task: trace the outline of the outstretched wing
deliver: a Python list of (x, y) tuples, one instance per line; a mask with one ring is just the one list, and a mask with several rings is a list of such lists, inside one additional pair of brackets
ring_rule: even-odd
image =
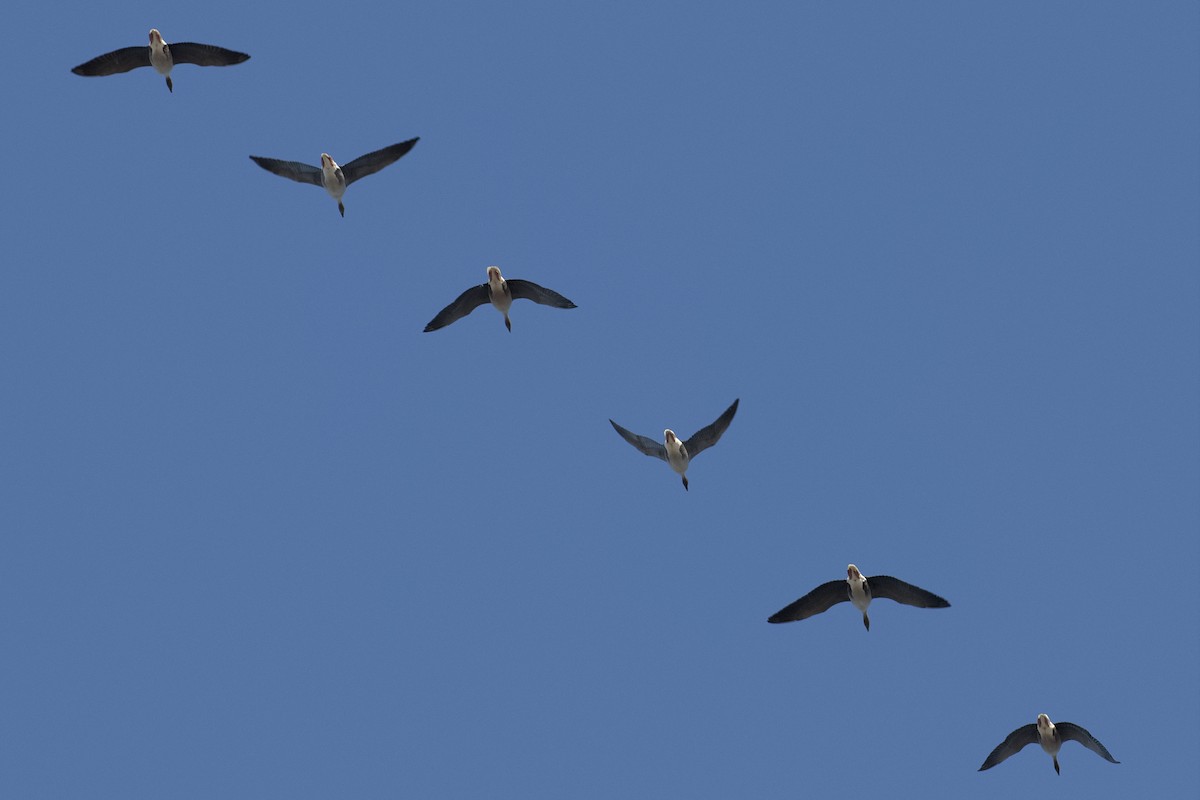
[(409, 152), (420, 139), (417, 137), (364, 155), (357, 158), (342, 167), (343, 172), (347, 186), (361, 178), (374, 173), (391, 164)]
[(825, 611), (837, 604), (849, 600), (849, 586), (846, 580), (840, 579), (821, 584), (810, 592), (769, 617), (767, 622), (780, 623), (803, 620)]
[(716, 444), (719, 439), (729, 426), (737, 410), (740, 397), (715, 421), (694, 434), (684, 443), (690, 459), (694, 459), (702, 451)]
[(890, 576), (878, 575), (868, 578), (868, 583), (873, 598), (886, 598), (904, 604), (924, 608), (942, 608), (951, 606), (945, 599), (928, 591)]
[(619, 434), (630, 444), (646, 455), (658, 458), (664, 461), (668, 461), (666, 449), (664, 444), (653, 440), (647, 437), (635, 434), (619, 425), (610, 419), (610, 423)]
[(529, 281), (517, 279), (505, 279), (507, 284), (514, 299), (522, 298), (531, 300), (539, 304), (565, 309), (575, 308), (576, 304), (555, 291), (543, 287)]
[(469, 314), (479, 306), (489, 302), (488, 283), (470, 287), (437, 314), (424, 328), (424, 332), (429, 332), (446, 326)]
[(308, 183), (318, 186), (323, 186), (322, 170), (317, 167), (299, 162), (291, 161), (284, 161), (272, 158), (253, 156), (248, 157), (265, 170), (286, 178), (303, 183)]
[(119, 49), (96, 57), (71, 69), (74, 74), (85, 76), (104, 76), (126, 72), (139, 67), (150, 66), (149, 46), (143, 45)]
[(1025, 747), (1036, 742), (1038, 737), (1036, 724), (1031, 723), (1020, 727), (1012, 732), (1008, 737), (989, 754), (979, 771), (986, 770), (1000, 763)]
[(1055, 728), (1062, 740), (1072, 740), (1076, 741), (1111, 763), (1120, 763), (1113, 758), (1107, 749), (1085, 729), (1081, 726), (1067, 722), (1055, 722)]
[(235, 51), (216, 46), (189, 42), (179, 42), (168, 45), (174, 64), (186, 63), (201, 66), (227, 66), (241, 63), (251, 58), (248, 54)]

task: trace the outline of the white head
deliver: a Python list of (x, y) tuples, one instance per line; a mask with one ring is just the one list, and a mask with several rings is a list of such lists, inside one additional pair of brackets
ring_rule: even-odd
[(1042, 735), (1048, 735), (1054, 726), (1049, 717), (1045, 713), (1040, 713), (1037, 718), (1037, 728)]
[(674, 444), (677, 440), (676, 434), (670, 429), (666, 429), (664, 432), (664, 440), (669, 444)]
[(489, 283), (499, 283), (502, 279), (501, 271), (498, 266), (488, 266), (487, 271), (488, 279)]
[(338, 165), (336, 163), (328, 153), (321, 153), (321, 164), (323, 169), (336, 169)]
[(161, 47), (163, 43), (163, 39), (160, 33), (157, 29), (151, 29), (149, 32), (149, 39), (150, 45)]
[(848, 564), (847, 570), (848, 580), (856, 582), (859, 582), (863, 580), (863, 576), (857, 567), (853, 564)]

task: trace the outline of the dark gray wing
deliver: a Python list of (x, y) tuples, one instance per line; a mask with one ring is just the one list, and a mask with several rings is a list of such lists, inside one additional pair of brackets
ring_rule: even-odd
[(1004, 741), (993, 750), (985, 760), (979, 771), (990, 769), (1021, 750), (1025, 747), (1038, 741), (1037, 726), (1032, 723), (1020, 727), (1012, 732)]
[(575, 308), (576, 304), (555, 291), (543, 287), (529, 281), (517, 279), (505, 279), (507, 284), (514, 299), (522, 298), (531, 300), (536, 303), (563, 309)]
[(101, 55), (71, 69), (74, 74), (85, 76), (104, 76), (126, 72), (139, 67), (151, 66), (149, 45), (123, 48)]
[(347, 186), (359, 179), (374, 173), (391, 164), (409, 152), (420, 139), (417, 137), (364, 155), (357, 158), (342, 167), (343, 172)]
[(740, 397), (715, 421), (694, 434), (684, 443), (690, 459), (694, 459), (702, 451), (716, 444), (719, 439), (729, 426), (737, 410)]
[(1072, 740), (1076, 741), (1111, 763), (1118, 764), (1119, 762), (1113, 758), (1106, 748), (1085, 729), (1078, 725), (1067, 722), (1055, 722), (1055, 728), (1062, 740)]
[(490, 302), (488, 284), (485, 283), (468, 289), (438, 313), (424, 328), (424, 332), (428, 332), (442, 328), (464, 317), (481, 305)]
[(248, 157), (265, 170), (286, 178), (303, 183), (309, 183), (323, 187), (322, 169), (314, 166), (294, 161), (284, 161), (272, 158), (253, 156)]
[(810, 592), (769, 617), (767, 622), (774, 623), (781, 623), (806, 619), (827, 610), (838, 603), (849, 600), (849, 586), (846, 580), (840, 579), (822, 584)]
[(635, 434), (619, 425), (610, 419), (610, 423), (617, 432), (630, 444), (646, 455), (658, 458), (664, 461), (668, 461), (665, 445), (647, 437)]
[(242, 63), (251, 57), (247, 54), (211, 45), (188, 42), (180, 42), (167, 45), (171, 54), (173, 63), (177, 64), (186, 63), (201, 66), (227, 66)]
[(904, 604), (924, 608), (943, 608), (951, 606), (945, 599), (928, 591), (890, 576), (878, 575), (867, 579), (873, 598), (886, 598)]

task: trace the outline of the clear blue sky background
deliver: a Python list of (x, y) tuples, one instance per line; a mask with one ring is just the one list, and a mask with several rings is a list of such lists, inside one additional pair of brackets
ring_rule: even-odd
[[(1200, 11), (1194, 3), (334, 3), (72, 3), (9, 8), (0, 128), (6, 153), (0, 305), (0, 678), (0, 793), (9, 798), (832, 797), (962, 798), (1195, 796), (1200, 786), (1200, 617), (1196, 585), (1200, 546)], [(869, 634), (846, 604), (805, 622), (772, 627), (766, 616), (852, 563), (932, 589), (954, 605), (934, 612), (878, 602)], [(68, 69), (109, 49), (143, 43), (152, 25), (170, 41), (206, 41), (253, 54), (241, 67), (176, 70), (174, 95), (151, 70), (85, 80)], [(563, 292), (578, 310), (515, 305), (511, 335), (490, 307), (432, 335), (421, 327), (491, 265)], [(344, 220), (325, 193), (262, 172), (246, 156), (342, 161), (420, 135), (407, 158), (349, 188)], [(1087, 726), (1124, 763), (1115, 767), (1070, 743), (1059, 778), (1037, 747), (984, 774), (975, 770), (1003, 736), (1041, 713)], [(740, 396), (741, 409), (724, 439), (691, 467), (691, 487), (620, 440), (606, 419), (649, 435), (695, 432)]]

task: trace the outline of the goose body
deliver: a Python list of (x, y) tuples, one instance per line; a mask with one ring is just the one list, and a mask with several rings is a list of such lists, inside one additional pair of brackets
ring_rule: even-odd
[(692, 459), (701, 452), (715, 445), (728, 427), (736, 413), (741, 398), (734, 401), (719, 418), (690, 437), (686, 441), (680, 440), (673, 430), (669, 429), (664, 430), (664, 441), (660, 443), (648, 437), (633, 433), (610, 419), (610, 423), (620, 436), (642, 453), (665, 461), (681, 478), (684, 488), (688, 491), (689, 484), (686, 472)]
[(1106, 748), (1083, 727), (1069, 722), (1053, 723), (1046, 714), (1040, 713), (1035, 723), (1025, 725), (1016, 729), (988, 755), (979, 771), (990, 769), (1018, 752), (1025, 747), (1036, 742), (1052, 759), (1054, 768), (1057, 774), (1061, 774), (1058, 755), (1064, 741), (1076, 741), (1111, 763), (1118, 764)]
[(862, 614), (864, 627), (869, 631), (870, 622), (867, 610), (873, 598), (886, 598), (902, 604), (925, 608), (937, 608), (950, 607), (948, 601), (926, 590), (890, 576), (878, 575), (867, 579), (853, 563), (847, 566), (847, 579), (828, 582), (817, 587), (810, 592), (769, 617), (768, 623), (781, 623), (802, 620), (823, 612), (841, 602), (850, 601)]
[(122, 48), (96, 57), (71, 69), (74, 74), (92, 77), (123, 73), (141, 67), (151, 66), (164, 77), (169, 91), (173, 92), (172, 70), (175, 65), (185, 63), (201, 66), (228, 66), (242, 63), (251, 57), (247, 54), (211, 45), (184, 42), (168, 45), (157, 29), (150, 29), (148, 46), (138, 46)]
[(342, 198), (349, 185), (362, 178), (375, 173), (406, 155), (420, 140), (416, 137), (358, 157), (344, 166), (339, 165), (328, 153), (321, 153), (321, 167), (298, 162), (251, 155), (250, 159), (267, 171), (294, 181), (320, 186), (337, 201), (340, 214), (344, 217), (345, 210)]
[(488, 266), (487, 271), (487, 282), (467, 289), (435, 316), (424, 328), (424, 332), (430, 332), (444, 327), (466, 316), (482, 305), (489, 303), (503, 315), (506, 328), (511, 332), (509, 313), (514, 299), (528, 299), (539, 304), (562, 309), (577, 308), (574, 303), (559, 293), (529, 281), (517, 279), (504, 279), (498, 266)]

